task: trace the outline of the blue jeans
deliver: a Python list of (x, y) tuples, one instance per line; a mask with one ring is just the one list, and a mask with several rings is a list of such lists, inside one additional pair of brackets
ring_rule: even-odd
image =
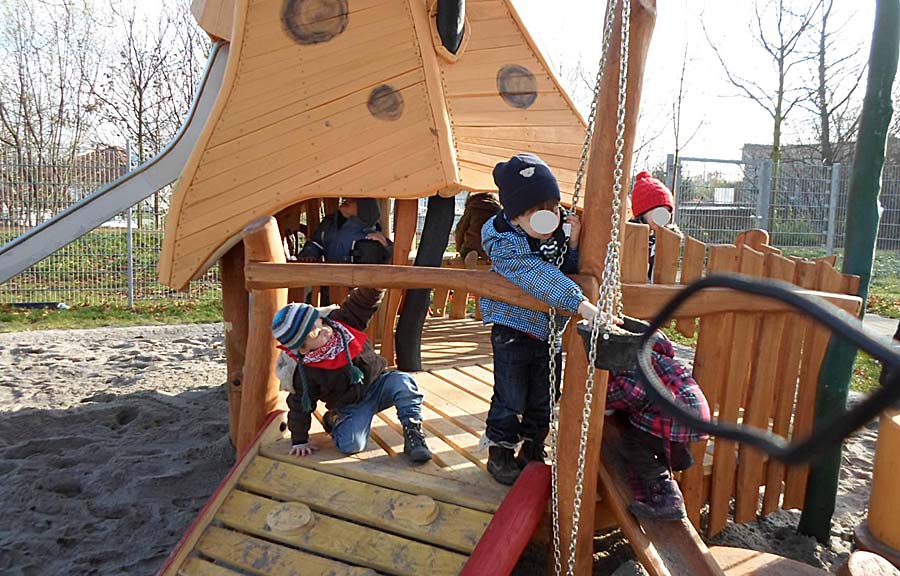
[(373, 418), (376, 414), (392, 406), (396, 406), (398, 419), (404, 426), (412, 420), (421, 421), (421, 407), (423, 398), (412, 375), (404, 372), (391, 371), (385, 373), (369, 386), (361, 402), (341, 407), (338, 411), (338, 416), (332, 432), (335, 445), (342, 453), (351, 454), (362, 451), (367, 444)]
[[(542, 440), (546, 437), (549, 427), (550, 408), (549, 349), (546, 341), (534, 339), (523, 332), (495, 323), (492, 328), (491, 339), (494, 356), (494, 391), (486, 422), (486, 435), (492, 442), (513, 449), (518, 441), (525, 438)], [(558, 354), (556, 362), (557, 391), (560, 382), (562, 356)]]

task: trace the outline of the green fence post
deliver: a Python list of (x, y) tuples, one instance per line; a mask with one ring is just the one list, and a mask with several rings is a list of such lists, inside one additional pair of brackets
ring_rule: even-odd
[[(878, 202), (888, 129), (892, 114), (891, 91), (898, 64), (898, 46), (900, 42), (900, 0), (877, 0), (875, 22), (870, 53), (868, 78), (851, 175), (846, 226), (846, 237), (842, 272), (861, 276), (860, 297), (866, 302), (881, 210)], [(815, 463), (811, 469), (807, 486), (805, 504), (798, 529), (801, 533), (813, 536), (820, 542), (828, 542), (830, 535), (831, 519), (834, 511), (841, 459), (841, 447), (837, 446)], [(857, 349), (838, 338), (831, 338), (820, 372), (815, 419), (817, 426), (844, 409)]]

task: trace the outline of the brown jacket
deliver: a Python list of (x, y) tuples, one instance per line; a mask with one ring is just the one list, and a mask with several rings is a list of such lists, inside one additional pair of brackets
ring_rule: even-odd
[[(288, 395), (287, 402), (289, 410), (288, 421), (293, 445), (308, 442), (311, 421), (311, 412), (303, 408), (302, 386), (304, 373), (311, 409), (315, 410), (317, 402), (321, 401), (325, 403), (327, 409), (336, 409), (360, 402), (364, 396), (365, 390), (385, 372), (387, 364), (384, 358), (376, 354), (371, 344), (367, 339), (362, 350), (353, 360), (353, 364), (363, 372), (363, 381), (359, 384), (352, 384), (348, 368), (326, 369), (298, 365), (294, 372), (292, 382), (292, 392)], [(329, 319), (358, 330), (364, 330), (380, 303), (382, 291), (370, 288), (356, 288), (349, 295), (338, 310), (329, 315)]]
[(476, 250), (481, 258), (488, 259), (482, 245), (481, 229), (486, 221), (502, 210), (502, 206), (493, 194), (487, 193), (478, 193), (470, 195), (466, 202), (464, 212), (456, 227), (455, 235), (456, 249), (463, 258), (469, 251)]

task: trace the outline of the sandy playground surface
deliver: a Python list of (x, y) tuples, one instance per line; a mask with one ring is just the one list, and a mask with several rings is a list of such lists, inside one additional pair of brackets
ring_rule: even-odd
[[(0, 573), (13, 575), (90, 574), (152, 574), (159, 567), (233, 463), (233, 450), (229, 444), (223, 332), (220, 324), (206, 325), (162, 326), (0, 334), (0, 552)], [(783, 510), (753, 524), (728, 526), (713, 542), (770, 551), (835, 571), (850, 552), (853, 529), (865, 515), (877, 431), (874, 422), (847, 443), (830, 549), (794, 532), (800, 513)], [(632, 554), (617, 532), (597, 537), (596, 574), (609, 574)], [(524, 561), (517, 573), (542, 574), (543, 560)]]

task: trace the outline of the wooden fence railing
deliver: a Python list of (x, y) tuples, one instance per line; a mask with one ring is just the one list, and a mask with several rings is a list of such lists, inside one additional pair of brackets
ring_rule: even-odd
[[(721, 422), (739, 422), (795, 439), (808, 435), (812, 430), (819, 369), (830, 337), (830, 331), (791, 311), (764, 313), (755, 304), (737, 312), (702, 314), (695, 318), (681, 316), (675, 323), (676, 330), (687, 337), (697, 336), (694, 374)], [(807, 466), (786, 467), (755, 450), (727, 440), (696, 442), (692, 449), (696, 461), (704, 463), (682, 473), (681, 483), (690, 520), (698, 527), (702, 505), (709, 503), (708, 534), (715, 534), (725, 526), (734, 499), (733, 520), (744, 523), (778, 508), (803, 508), (808, 471)], [(856, 295), (860, 278), (842, 274), (834, 268), (834, 257), (813, 260), (783, 257), (779, 250), (768, 245), (768, 234), (758, 229), (739, 234), (734, 245), (710, 245), (663, 230), (657, 236), (653, 282), (661, 284), (686, 284), (706, 274), (730, 272), (785, 281), (807, 289), (830, 293)], [(647, 226), (630, 224), (626, 230), (622, 281), (636, 282), (647, 278)], [(857, 297), (855, 306), (844, 310), (857, 315), (862, 302)]]

